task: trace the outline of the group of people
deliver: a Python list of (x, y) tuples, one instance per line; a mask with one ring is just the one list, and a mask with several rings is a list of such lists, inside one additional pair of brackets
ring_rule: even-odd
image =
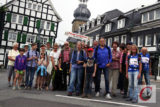
[[(127, 98), (127, 100), (136, 103), (138, 99), (138, 85), (144, 84), (142, 81), (145, 79), (145, 84), (150, 85), (150, 80), (149, 75), (151, 71), (151, 65), (150, 56), (145, 47), (142, 47), (141, 51), (139, 51), (137, 46), (131, 42), (124, 44), (123, 43), (119, 45), (118, 42), (113, 42), (111, 47), (107, 46), (104, 38), (100, 38), (100, 40), (93, 43), (93, 47), (90, 47), (83, 42), (78, 41), (75, 49), (70, 48), (68, 42), (65, 42), (64, 46), (61, 50), (56, 42), (52, 49), (49, 42), (45, 45), (41, 45), (40, 52), (37, 52), (37, 44), (33, 43), (30, 50), (28, 50), (28, 45), (25, 45), (23, 49), (18, 50), (18, 45), (16, 42), (13, 46), (13, 50), (9, 51), (8, 57), (9, 61), (8, 64), (9, 72), (8, 78), (9, 86), (11, 86), (11, 77), (13, 73), (13, 90), (17, 89), (16, 88), (16, 83), (18, 79), (18, 89), (21, 89), (21, 84), (25, 84), (25, 89), (31, 89), (36, 71), (35, 87), (39, 90), (46, 89), (46, 90), (50, 89), (50, 83), (52, 80), (52, 90), (67, 90), (68, 94), (66, 95), (72, 96), (74, 92), (76, 96), (82, 95), (82, 98), (91, 98), (93, 94), (92, 93), (92, 83), (94, 83), (95, 89), (95, 96), (98, 97), (100, 96), (101, 75), (103, 71), (104, 76), (105, 86), (105, 97), (108, 99), (112, 99), (112, 97), (116, 97), (117, 93), (116, 88), (120, 89), (120, 92), (123, 96), (123, 98)], [(67, 74), (69, 74), (69, 79), (67, 79)]]

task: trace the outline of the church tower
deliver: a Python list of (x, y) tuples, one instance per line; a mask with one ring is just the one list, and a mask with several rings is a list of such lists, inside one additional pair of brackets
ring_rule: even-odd
[(79, 6), (74, 12), (74, 18), (75, 18), (72, 23), (72, 32), (77, 33), (78, 33), (79, 26), (80, 26), (85, 23), (87, 22), (91, 15), (91, 14), (88, 8), (87, 9), (87, 4), (88, 0), (79, 0), (80, 2)]

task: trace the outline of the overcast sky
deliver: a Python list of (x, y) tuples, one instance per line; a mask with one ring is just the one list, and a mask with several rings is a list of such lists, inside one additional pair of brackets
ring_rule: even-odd
[[(132, 9), (141, 7), (141, 5), (149, 5), (154, 3), (158, 1), (156, 0), (89, 0), (87, 4), (89, 9), (91, 13), (91, 15), (90, 19), (95, 18), (99, 15), (100, 15), (106, 12), (114, 9), (118, 9), (122, 11), (122, 12), (126, 12)], [(54, 6), (59, 14), (62, 18), (63, 20), (60, 24), (59, 26), (57, 42), (61, 42), (65, 41), (66, 37), (64, 34), (67, 31), (71, 31), (72, 29), (72, 22), (74, 18), (73, 15), (74, 10), (78, 7), (79, 3), (79, 0), (52, 0)], [(6, 0), (0, 0), (0, 2), (4, 2)]]

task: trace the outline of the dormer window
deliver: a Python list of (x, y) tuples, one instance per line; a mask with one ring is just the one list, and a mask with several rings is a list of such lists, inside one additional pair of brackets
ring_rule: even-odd
[(90, 22), (88, 20), (87, 25), (87, 30), (89, 30)]
[(125, 18), (118, 20), (118, 24), (117, 29), (120, 29), (125, 27)]
[(93, 18), (91, 27), (94, 27), (95, 23), (95, 20)]
[(110, 32), (111, 30), (112, 25), (113, 24), (110, 23), (106, 24), (105, 28), (105, 32)]
[(101, 17), (99, 15), (97, 18), (97, 24), (98, 26), (101, 22)]

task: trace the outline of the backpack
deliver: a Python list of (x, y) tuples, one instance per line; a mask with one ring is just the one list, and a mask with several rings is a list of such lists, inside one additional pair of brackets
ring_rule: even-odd
[[(106, 47), (108, 51), (109, 59), (111, 56), (111, 49), (106, 45), (105, 47)], [(97, 57), (98, 45), (95, 49), (95, 59), (97, 59)]]
[[(27, 58), (29, 58), (29, 52), (31, 51), (28, 51), (27, 54)], [(36, 55), (37, 57), (38, 53), (36, 50)]]

